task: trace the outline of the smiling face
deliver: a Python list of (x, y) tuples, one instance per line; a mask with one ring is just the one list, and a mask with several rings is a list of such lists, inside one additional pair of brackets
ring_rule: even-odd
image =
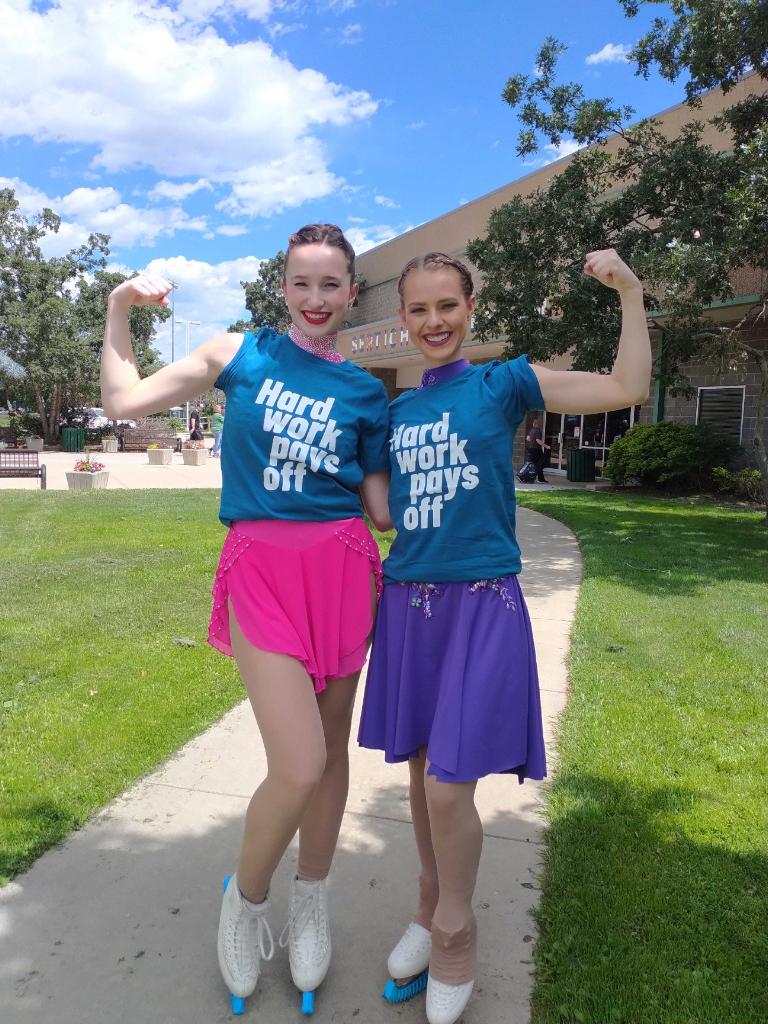
[(344, 253), (337, 247), (321, 243), (299, 245), (291, 249), (282, 286), (283, 293), (293, 322), (308, 336), (315, 337), (336, 333), (342, 327), (348, 307), (357, 295), (358, 287), (353, 281), (348, 269)]
[(475, 295), (468, 297), (464, 294), (461, 277), (455, 268), (439, 266), (427, 269), (416, 269), (409, 272), (403, 283), (403, 302), (400, 312), (401, 319), (408, 330), (411, 342), (421, 351), (427, 368), (432, 368), (448, 364), (459, 358), (461, 346), (468, 333), (472, 314), (476, 305)]

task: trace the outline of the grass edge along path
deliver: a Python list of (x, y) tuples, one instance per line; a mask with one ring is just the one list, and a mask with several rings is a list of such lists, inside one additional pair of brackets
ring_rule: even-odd
[(541, 1024), (764, 1024), (768, 1019), (768, 671), (768, 535), (758, 514), (690, 502), (555, 491), (521, 495), (519, 503), (564, 522), (578, 538), (585, 566), (569, 660), (571, 695), (560, 726), (557, 772), (547, 793), (547, 831), (541, 884), (532, 1022)]
[[(174, 754), (182, 745), (212, 724), (245, 696), (234, 661), (211, 649), (206, 641), (213, 578), (225, 530), (218, 520), (218, 489), (64, 492), (0, 491), (0, 591), (3, 595), (0, 640), (0, 886), (84, 823), (109, 801)], [(392, 533), (377, 538), (384, 554)]]

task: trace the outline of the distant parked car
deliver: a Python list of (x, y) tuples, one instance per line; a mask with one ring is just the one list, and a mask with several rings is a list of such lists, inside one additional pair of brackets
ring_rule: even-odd
[(80, 422), (77, 424), (93, 430), (107, 428), (114, 423), (118, 426), (122, 426), (135, 427), (136, 424), (134, 420), (124, 419), (113, 421), (106, 415), (103, 408), (99, 407), (86, 407), (79, 411), (75, 417), (70, 417), (70, 422), (74, 419)]

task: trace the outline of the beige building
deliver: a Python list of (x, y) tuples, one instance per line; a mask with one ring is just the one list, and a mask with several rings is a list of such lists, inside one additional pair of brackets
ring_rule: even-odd
[[(573, 157), (566, 157), (401, 235), (361, 255), (356, 267), (365, 284), (352, 314), (352, 326), (338, 337), (341, 353), (383, 380), (392, 396), (419, 384), (421, 377), (421, 356), (410, 342), (397, 314), (398, 304), (397, 283), (401, 269), (411, 257), (438, 250), (462, 258), (468, 240), (485, 235), (489, 214), (515, 196), (525, 196), (546, 185), (567, 167)], [(594, 447), (598, 469), (603, 465), (609, 443), (635, 423), (671, 419), (686, 422), (708, 421), (716, 428), (746, 442), (753, 434), (759, 375), (757, 366), (748, 364), (740, 372), (719, 376), (711, 366), (689, 366), (685, 368), (696, 393), (687, 400), (653, 392), (644, 406), (591, 416), (544, 413), (546, 442), (551, 445), (551, 468), (564, 473), (569, 449)], [(766, 91), (766, 84), (751, 75), (725, 96), (718, 90), (706, 94), (694, 118), (705, 122), (751, 93)], [(713, 317), (736, 322), (755, 298), (757, 274), (744, 273), (737, 283), (738, 298), (712, 309)], [(502, 356), (504, 341), (479, 342), (471, 334), (464, 347), (464, 355), (475, 364)], [(694, 116), (684, 103), (656, 115), (666, 133), (673, 138)], [(716, 148), (729, 149), (729, 138), (710, 128), (703, 138)], [(525, 431), (521, 427), (516, 442), (516, 459), (522, 460), (522, 437)], [(768, 332), (755, 336), (760, 344), (767, 344)], [(568, 367), (571, 363), (565, 358), (549, 365)], [(618, 139), (607, 142), (609, 151), (619, 147)]]

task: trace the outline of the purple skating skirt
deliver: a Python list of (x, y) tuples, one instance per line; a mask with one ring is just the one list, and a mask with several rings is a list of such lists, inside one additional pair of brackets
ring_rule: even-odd
[(384, 750), (387, 762), (399, 762), (417, 756), (421, 747), (427, 748), (428, 773), (445, 782), (469, 782), (493, 773), (517, 773), (519, 780), (545, 778), (546, 769), (537, 668), (530, 620), (516, 575), (478, 583), (386, 584), (379, 609), (367, 679), (358, 740), (362, 747)]

